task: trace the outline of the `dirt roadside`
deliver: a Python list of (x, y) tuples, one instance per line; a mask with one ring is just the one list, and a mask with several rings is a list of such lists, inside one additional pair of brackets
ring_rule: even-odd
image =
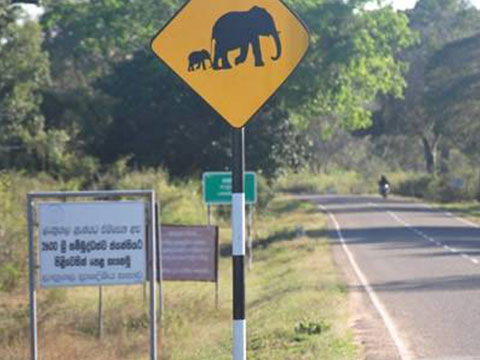
[(332, 238), (332, 251), (335, 264), (339, 270), (341, 275), (347, 286), (349, 295), (350, 311), (350, 327), (354, 330), (355, 339), (361, 350), (361, 360), (401, 360), (395, 345), (382, 319), (373, 305), (368, 295), (353, 270), (340, 244), (336, 242)]

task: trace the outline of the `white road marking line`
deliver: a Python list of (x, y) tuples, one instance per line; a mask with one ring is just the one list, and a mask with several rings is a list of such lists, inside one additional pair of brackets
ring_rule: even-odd
[(437, 211), (443, 212), (444, 214), (457, 220), (465, 224), (475, 228), (480, 228), (480, 225), (478, 224), (463, 218), (456, 215), (450, 212), (446, 211), (442, 211), (437, 209)]
[(418, 204), (422, 206), (443, 214), (447, 216), (455, 219), (458, 221), (475, 228), (480, 228), (480, 225), (478, 224), (463, 218), (448, 211), (441, 210), (429, 204), (421, 203)]
[(350, 263), (362, 285), (365, 289), (378, 313), (379, 313), (393, 341), (402, 360), (409, 360), (413, 359), (407, 347), (399, 334), (397, 327), (371, 286), (368, 280), (359, 267), (353, 255), (350, 251), (345, 241), (339, 224), (334, 215), (323, 205), (318, 205), (330, 218), (335, 227), (339, 239), (343, 249)]
[[(403, 219), (393, 212), (391, 211), (386, 211), (386, 213), (415, 233), (425, 239), (435, 243), (437, 246), (442, 247), (451, 252), (459, 255), (475, 264), (479, 264), (478, 260), (470, 256), (463, 253), (458, 250), (440, 242), (431, 237), (430, 237), (421, 231), (412, 226)], [(480, 226), (469, 221), (457, 217), (447, 212), (443, 212), (444, 213), (474, 227), (480, 227)], [(371, 205), (369, 206), (380, 207), (376, 204), (371, 202), (367, 204)], [(423, 206), (428, 208), (433, 209), (430, 205), (424, 204), (420, 204)], [(437, 210), (435, 211), (441, 212)]]

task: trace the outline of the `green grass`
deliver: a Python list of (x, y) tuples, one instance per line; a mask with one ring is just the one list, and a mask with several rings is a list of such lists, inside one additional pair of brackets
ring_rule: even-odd
[[(357, 353), (351, 333), (347, 326), (348, 319), (346, 290), (338, 277), (331, 260), (329, 248), (326, 240), (318, 235), (323, 233), (325, 222), (323, 216), (313, 211), (313, 205), (284, 198), (273, 201), (268, 210), (269, 214), (261, 219), (257, 219), (256, 240), (254, 247), (254, 268), (247, 272), (247, 305), (248, 349), (249, 359), (354, 359)], [(231, 276), (230, 257), (221, 258), (221, 305), (217, 314), (212, 307), (199, 316), (191, 316), (196, 320), (195, 324), (182, 320), (179, 314), (169, 317), (170, 322), (173, 316), (179, 323), (167, 323), (167, 330), (173, 338), (170, 348), (172, 359), (231, 359)], [(212, 298), (201, 292), (201, 303), (213, 304)], [(168, 284), (172, 291), (182, 291), (179, 284)], [(193, 315), (193, 304), (184, 304)], [(303, 227), (305, 235), (299, 236), (298, 227)], [(228, 237), (221, 237), (224, 243), (228, 242)], [(186, 311), (178, 309), (180, 314)]]
[(442, 210), (450, 212), (458, 216), (464, 217), (474, 221), (480, 222), (480, 202), (455, 202), (457, 203), (443, 204), (445, 203), (439, 204), (435, 204), (436, 207)]
[[(356, 359), (357, 351), (351, 331), (347, 325), (349, 319), (346, 289), (340, 280), (332, 262), (328, 243), (324, 237), (326, 221), (323, 215), (317, 212), (312, 204), (296, 201), (286, 197), (277, 197), (270, 205), (265, 214), (255, 219), (254, 261), (252, 269), (246, 272), (247, 294), (248, 359)], [(105, 337), (101, 340), (96, 339), (98, 289), (93, 287), (50, 290), (40, 289), (39, 294), (39, 346), (42, 357), (51, 360), (70, 359), (115, 360), (132, 359), (139, 360), (148, 358), (148, 334), (147, 305), (142, 286), (104, 288), (105, 307)], [(231, 271), (231, 257), (225, 254), (220, 260), (220, 279), (219, 308), (215, 310), (214, 285), (209, 283), (170, 282), (165, 284), (165, 303), (164, 336), (161, 342), (162, 359), (195, 360), (231, 359)], [(24, 288), (21, 292), (0, 295), (0, 359), (7, 360), (28, 358), (27, 296)], [(229, 248), (231, 235), (228, 221), (223, 221), (221, 225), (221, 242), (224, 250)]]

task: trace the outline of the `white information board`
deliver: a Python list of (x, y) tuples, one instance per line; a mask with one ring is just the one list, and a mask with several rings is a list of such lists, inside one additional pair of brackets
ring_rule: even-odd
[(137, 201), (111, 201), (109, 202), (51, 202), (38, 204), (39, 236), (38, 250), (40, 257), (40, 268), (39, 281), (41, 287), (54, 287), (128, 284), (143, 283), (146, 278), (146, 245), (145, 222), (145, 203)]

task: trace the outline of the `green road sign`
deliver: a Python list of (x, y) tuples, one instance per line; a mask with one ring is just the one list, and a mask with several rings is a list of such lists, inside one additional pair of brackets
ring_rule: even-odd
[[(205, 172), (203, 175), (203, 198), (205, 203), (210, 204), (231, 204), (232, 190), (232, 176), (231, 172)], [(256, 174), (253, 172), (245, 172), (244, 176), (245, 198), (246, 204), (255, 204), (257, 200), (257, 191)]]

